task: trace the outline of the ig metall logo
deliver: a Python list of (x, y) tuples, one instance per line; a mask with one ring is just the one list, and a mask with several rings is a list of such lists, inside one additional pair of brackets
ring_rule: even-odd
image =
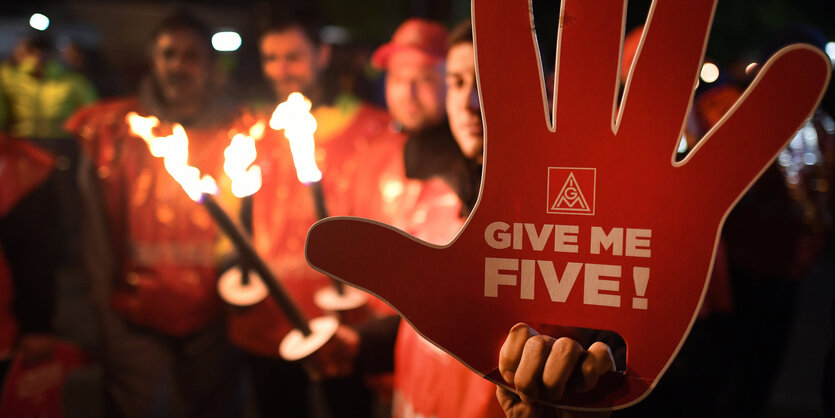
[(595, 211), (596, 176), (596, 168), (558, 167), (548, 167), (548, 194), (547, 213), (560, 214), (594, 215)]

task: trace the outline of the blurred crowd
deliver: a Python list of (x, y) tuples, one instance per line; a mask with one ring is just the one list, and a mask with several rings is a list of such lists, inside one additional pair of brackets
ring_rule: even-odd
[[(368, 294), (351, 310), (332, 306), (320, 291), (339, 287), (307, 265), (303, 247), (309, 227), (324, 215), (357, 216), (381, 221), (429, 242), (444, 244), (454, 237), (476, 204), (481, 182), (484, 135), (477, 87), (472, 28), (468, 20), (454, 27), (415, 17), (401, 23), (388, 41), (370, 54), (328, 43), (322, 35), (324, 24), (313, 10), (302, 9), (272, 14), (257, 39), (263, 80), (244, 94), (228, 88), (251, 80), (229, 80), (211, 45), (211, 28), (184, 9), (160, 21), (148, 42), (148, 72), (131, 95), (98, 97), (111, 80), (91, 73), (77, 49), (65, 48), (59, 57), (52, 39), (38, 34), (22, 38), (0, 68), (0, 417), (106, 416), (111, 417), (475, 417), (515, 415), (524, 399), (485, 380), (422, 338), (389, 307)], [(728, 216), (717, 252), (711, 283), (692, 333), (654, 392), (639, 405), (613, 414), (623, 416), (762, 416), (795, 319), (797, 283), (822, 260), (831, 258), (835, 121), (820, 109), (810, 118)], [(194, 201), (166, 170), (169, 163), (149, 152), (148, 143), (180, 133), (188, 135), (188, 163), (218, 181), (217, 203), (249, 232), (254, 247), (309, 319), (333, 312), (340, 320), (332, 341), (301, 362), (282, 359), (278, 347), (294, 326), (270, 291), (244, 301), (260, 282), (202, 205)], [(678, 153), (681, 159), (725, 115), (757, 74), (756, 64), (742, 71), (723, 71), (722, 79), (699, 85)], [(322, 179), (302, 182), (286, 130), (269, 128), (275, 108), (296, 91), (308, 99), (317, 124), (315, 157)], [(254, 140), (261, 190), (245, 197), (232, 195), (224, 165), (225, 151), (238, 133)], [(784, 45), (801, 41), (821, 47), (827, 42), (812, 29), (788, 31), (762, 48), (760, 64)], [(835, 414), (835, 353), (830, 352), (820, 396), (830, 414)], [(626, 35), (622, 77), (625, 81), (642, 32), (640, 27)], [(580, 341), (585, 359), (596, 356), (594, 341)], [(609, 368), (623, 369), (616, 344), (609, 342), (614, 357)], [(532, 409), (531, 413), (549, 416), (557, 411)], [(145, 130), (131, 114), (150, 124)], [(382, 73), (382, 82), (368, 78)]]

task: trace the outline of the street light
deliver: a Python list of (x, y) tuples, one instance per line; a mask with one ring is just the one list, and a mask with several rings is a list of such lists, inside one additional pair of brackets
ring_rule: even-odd
[(39, 13), (34, 13), (30, 18), (29, 23), (31, 27), (37, 30), (42, 31), (46, 30), (49, 26), (50, 22), (49, 18), (43, 14)]
[(221, 52), (229, 52), (236, 51), (242, 45), (242, 38), (236, 31), (222, 31), (214, 34), (211, 41), (214, 49)]

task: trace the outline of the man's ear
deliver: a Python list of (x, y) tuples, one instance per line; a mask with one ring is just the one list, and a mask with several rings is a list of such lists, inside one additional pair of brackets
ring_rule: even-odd
[(325, 43), (321, 43), (318, 48), (316, 60), (317, 60), (317, 65), (320, 70), (323, 70), (328, 67), (331, 59), (332, 45)]

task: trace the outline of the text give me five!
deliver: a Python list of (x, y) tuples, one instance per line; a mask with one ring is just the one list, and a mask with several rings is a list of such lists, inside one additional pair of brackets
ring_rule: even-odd
[[(623, 274), (621, 265), (573, 262), (566, 262), (559, 273), (553, 260), (492, 257), (486, 257), (484, 265), (484, 297), (498, 297), (500, 286), (518, 286), (520, 299), (534, 300), (536, 271), (544, 282), (551, 302), (565, 302), (581, 272), (583, 272), (583, 304), (616, 307), (621, 307), (620, 280)], [(489, 224), (484, 232), (485, 242), (492, 248), (498, 250), (514, 250), (531, 249), (538, 252), (551, 251), (557, 253), (580, 254), (581, 252), (594, 255), (608, 254), (614, 256), (647, 258), (651, 256), (650, 243), (652, 229), (614, 227), (607, 230), (603, 227), (591, 226), (587, 232), (588, 240), (581, 240), (580, 226), (545, 224), (540, 227), (530, 223), (508, 223), (497, 221)], [(645, 295), (650, 273), (648, 267), (632, 267), (635, 295), (632, 301), (632, 309), (648, 309), (648, 301)]]

